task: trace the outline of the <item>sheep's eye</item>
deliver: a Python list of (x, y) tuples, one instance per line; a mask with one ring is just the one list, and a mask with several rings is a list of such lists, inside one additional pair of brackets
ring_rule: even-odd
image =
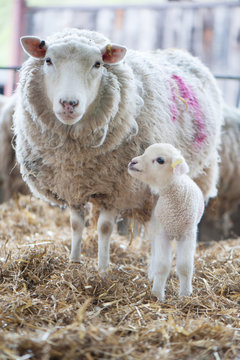
[(47, 65), (52, 65), (51, 57), (50, 59), (49, 57), (45, 59)]
[(165, 162), (163, 158), (161, 157), (159, 157), (156, 159), (157, 163), (162, 164), (166, 163)]
[(100, 68), (101, 64), (100, 61), (97, 61), (94, 65), (95, 68)]

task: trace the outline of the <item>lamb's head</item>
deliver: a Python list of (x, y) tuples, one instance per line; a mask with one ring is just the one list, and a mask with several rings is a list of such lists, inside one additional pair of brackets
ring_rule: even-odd
[(114, 65), (120, 62), (124, 57), (126, 52), (126, 48), (115, 44), (109, 44), (101, 45), (86, 37), (82, 36), (64, 37), (48, 43), (40, 38), (26, 36), (21, 38), (21, 44), (25, 52), (32, 57), (41, 61), (46, 94), (50, 101), (53, 111), (58, 119), (63, 123), (71, 126), (81, 120), (84, 115), (96, 99), (105, 69), (104, 64)]
[(170, 144), (162, 143), (158, 143), (150, 146), (146, 149), (143, 155), (136, 157), (132, 159), (128, 166), (128, 171), (131, 176), (138, 179), (143, 182), (151, 186), (152, 188), (157, 189), (168, 184), (171, 181), (172, 177), (179, 176), (189, 171), (188, 165), (178, 149)]

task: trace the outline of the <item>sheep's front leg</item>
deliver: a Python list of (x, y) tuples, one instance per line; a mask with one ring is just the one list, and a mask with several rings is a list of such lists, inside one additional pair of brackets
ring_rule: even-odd
[(72, 233), (72, 239), (71, 250), (70, 261), (73, 262), (80, 262), (81, 250), (82, 233), (84, 228), (85, 223), (84, 222), (84, 211), (83, 209), (80, 211), (70, 210), (70, 217)]
[(165, 297), (165, 288), (166, 282), (170, 272), (172, 260), (172, 256), (171, 241), (162, 230), (159, 235), (154, 237), (152, 241), (153, 246), (152, 257), (152, 267), (151, 267), (153, 278), (153, 284), (152, 293), (161, 301), (163, 301)]
[(157, 227), (158, 227), (154, 217), (153, 216), (149, 223), (148, 221), (148, 223), (145, 224), (145, 235), (147, 239), (151, 239), (151, 252), (149, 264), (148, 269), (148, 278), (150, 282), (153, 281), (154, 275), (154, 263), (155, 245), (155, 240)]
[(112, 233), (115, 221), (116, 214), (116, 210), (107, 210), (103, 209), (100, 213), (97, 225), (98, 239), (98, 268), (100, 275), (102, 275), (108, 270), (110, 259), (110, 237)]
[(194, 262), (194, 257), (196, 245), (196, 239), (197, 229), (193, 229), (195, 230), (190, 231), (187, 235), (181, 238), (177, 242), (177, 272), (180, 282), (180, 287), (179, 296), (187, 296), (191, 295), (192, 291), (192, 281)]
[(154, 277), (154, 262), (155, 246), (155, 239), (153, 236), (151, 239), (151, 252), (150, 261), (148, 269), (148, 278), (150, 282), (153, 281)]

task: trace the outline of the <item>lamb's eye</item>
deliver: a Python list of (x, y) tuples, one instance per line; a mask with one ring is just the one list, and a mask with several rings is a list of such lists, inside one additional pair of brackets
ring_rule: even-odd
[(157, 163), (162, 164), (166, 163), (165, 162), (163, 158), (161, 157), (159, 157), (156, 159)]
[(47, 65), (52, 65), (52, 62), (50, 57), (47, 57), (45, 60)]
[(100, 61), (97, 61), (94, 65), (95, 68), (100, 68), (101, 64)]

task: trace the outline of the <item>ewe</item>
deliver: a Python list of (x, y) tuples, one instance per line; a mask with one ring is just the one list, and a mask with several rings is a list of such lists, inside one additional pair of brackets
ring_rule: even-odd
[(50, 37), (45, 41), (35, 37), (25, 37), (21, 40), (24, 50), (30, 57), (22, 66), (17, 93), (17, 101), (14, 119), (14, 128), (16, 139), (16, 155), (23, 177), (35, 195), (51, 202), (67, 206), (71, 209), (72, 237), (71, 261), (80, 261), (82, 232), (84, 227), (83, 207), (89, 201), (93, 201), (101, 210), (98, 222), (99, 262), (98, 266), (101, 273), (107, 270), (109, 263), (109, 241), (116, 215), (123, 212), (140, 211), (145, 215), (146, 203), (150, 209), (148, 188), (128, 175), (127, 166), (130, 159), (140, 154), (150, 145), (157, 142), (166, 142), (172, 144), (181, 150), (188, 163), (190, 170), (189, 175), (196, 180), (203, 192), (205, 198), (215, 196), (218, 176), (218, 153), (222, 120), (222, 100), (215, 80), (210, 72), (198, 59), (193, 57), (185, 51), (173, 50), (144, 53), (131, 50), (127, 51), (123, 46), (113, 44), (104, 36), (96, 32), (84, 30), (70, 29)]
[(197, 226), (203, 213), (204, 207), (204, 200), (203, 195), (200, 189), (192, 179), (186, 174), (189, 170), (188, 166), (180, 152), (171, 145), (162, 143), (163, 144), (154, 144), (147, 148), (142, 156), (136, 157), (129, 163), (128, 168), (129, 174), (133, 177), (149, 185), (153, 192), (160, 196), (153, 211), (149, 226), (149, 234), (152, 240), (151, 259), (149, 270), (149, 277), (153, 282), (153, 287), (152, 291), (160, 300), (164, 299), (165, 286), (171, 267), (171, 240), (175, 239), (177, 246), (177, 271), (180, 281), (180, 296), (192, 294), (192, 282), (193, 266), (197, 232)]

